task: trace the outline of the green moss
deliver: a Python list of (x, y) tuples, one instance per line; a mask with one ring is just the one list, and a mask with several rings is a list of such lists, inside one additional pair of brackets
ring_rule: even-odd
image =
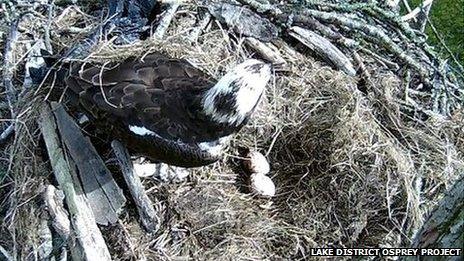
[[(461, 63), (464, 63), (464, 0), (438, 0), (433, 3), (430, 15), (430, 19), (442, 38)], [(438, 51), (444, 55), (444, 57), (448, 57), (449, 55), (443, 48), (430, 26), (427, 26), (426, 32), (429, 37), (429, 41), (432, 45), (436, 46)], [(418, 7), (423, 0), (413, 0), (409, 2), (411, 3), (411, 8)]]

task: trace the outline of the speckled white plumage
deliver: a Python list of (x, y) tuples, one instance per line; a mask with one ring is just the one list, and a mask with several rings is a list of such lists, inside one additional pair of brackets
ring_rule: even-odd
[[(238, 65), (221, 78), (214, 87), (209, 90), (208, 91), (202, 100), (203, 109), (206, 115), (211, 116), (214, 121), (221, 123), (225, 123), (236, 126), (240, 125), (257, 104), (264, 90), (267, 83), (270, 79), (271, 75), (271, 66), (255, 59), (249, 59)], [(234, 98), (234, 104), (235, 110), (225, 113), (219, 111), (215, 103), (215, 100), (218, 95), (233, 94)], [(250, 70), (249, 68), (255, 65), (263, 65), (258, 71)], [(238, 90), (234, 90), (234, 83), (239, 85)]]

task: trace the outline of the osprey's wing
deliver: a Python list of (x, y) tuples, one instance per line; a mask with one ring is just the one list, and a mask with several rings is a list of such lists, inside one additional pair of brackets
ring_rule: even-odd
[(79, 95), (79, 100), (84, 109), (91, 112), (98, 119), (102, 117), (114, 117), (114, 120), (122, 120), (127, 127), (132, 126), (142, 127), (165, 138), (187, 142), (197, 142), (208, 141), (218, 138), (214, 133), (209, 132), (207, 126), (201, 126), (201, 114), (193, 106), (198, 103), (202, 93), (214, 85), (214, 81), (201, 71), (197, 69), (184, 60), (171, 59), (159, 54), (150, 54), (142, 60), (128, 60), (116, 65), (96, 65), (85, 64), (73, 66), (66, 80), (67, 84), (71, 91)]

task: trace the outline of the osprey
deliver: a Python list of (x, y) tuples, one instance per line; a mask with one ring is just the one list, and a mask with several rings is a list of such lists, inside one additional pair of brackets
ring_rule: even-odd
[(115, 65), (74, 64), (70, 68), (65, 80), (68, 89), (67, 93), (76, 98), (80, 107), (99, 129), (122, 141), (134, 153), (155, 160), (178, 166), (187, 167), (202, 166), (216, 161), (221, 154), (222, 150), (230, 135), (240, 130), (255, 109), (271, 76), (271, 66), (258, 60), (250, 59), (236, 66), (217, 81), (185, 60), (173, 59), (158, 53), (153, 53), (141, 59), (131, 58)]

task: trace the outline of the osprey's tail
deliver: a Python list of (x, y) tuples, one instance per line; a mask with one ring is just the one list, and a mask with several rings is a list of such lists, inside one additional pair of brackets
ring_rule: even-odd
[(59, 55), (54, 55), (42, 48), (40, 50), (40, 55), (38, 57), (41, 61), (29, 67), (29, 73), (34, 84), (41, 85), (40, 92), (47, 96), (47, 100), (58, 101), (64, 96), (64, 92), (66, 92), (66, 96), (72, 100), (74, 100), (74, 97), (69, 97), (72, 96), (66, 89), (65, 79), (69, 73), (70, 62), (62, 62), (63, 58)]
[(40, 51), (40, 55), (35, 60), (42, 59), (44, 61), (37, 61), (29, 65), (29, 71), (32, 81), (36, 84), (40, 84), (43, 82), (49, 82), (53, 81), (60, 86), (61, 86), (68, 72), (67, 65), (61, 62), (62, 58), (58, 55), (54, 55), (46, 50), (41, 48)]

